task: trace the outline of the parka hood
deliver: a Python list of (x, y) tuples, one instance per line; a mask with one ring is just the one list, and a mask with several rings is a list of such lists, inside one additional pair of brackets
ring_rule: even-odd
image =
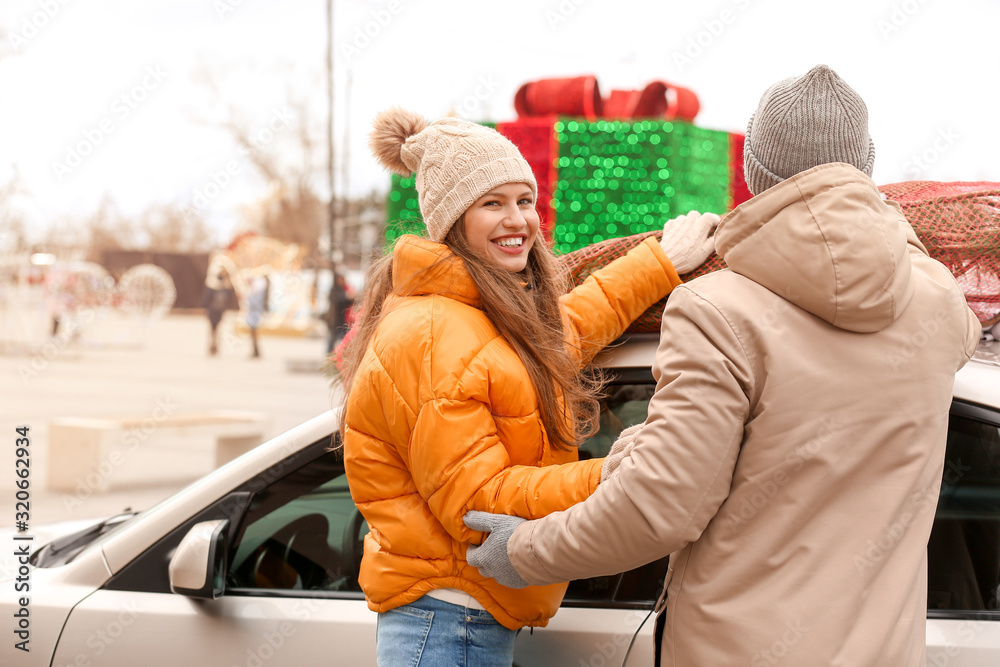
[(749, 278), (836, 327), (855, 332), (879, 332), (895, 320), (913, 297), (908, 243), (923, 249), (897, 204), (884, 201), (873, 181), (855, 167), (842, 163), (828, 163), (803, 171), (741, 204), (723, 219), (716, 233), (716, 250), (731, 270)]

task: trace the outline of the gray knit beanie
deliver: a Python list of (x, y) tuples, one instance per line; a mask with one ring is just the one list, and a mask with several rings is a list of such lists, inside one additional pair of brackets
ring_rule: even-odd
[(513, 143), (494, 129), (456, 118), (445, 118), (429, 125), (420, 114), (398, 108), (392, 108), (377, 115), (370, 138), (370, 146), (374, 155), (387, 169), (404, 176), (416, 171), (415, 185), (421, 212), (430, 239), (440, 243), (461, 215), (477, 200), (495, 187), (510, 183), (526, 183), (537, 197), (536, 181), (530, 166)]
[(874, 145), (869, 136), (867, 107), (860, 96), (826, 65), (818, 65), (802, 76), (786, 79), (772, 86), (763, 94), (757, 109), (748, 122), (744, 146), (744, 171), (749, 190), (755, 195), (796, 174), (821, 164), (843, 162), (854, 166), (871, 177), (874, 160)]

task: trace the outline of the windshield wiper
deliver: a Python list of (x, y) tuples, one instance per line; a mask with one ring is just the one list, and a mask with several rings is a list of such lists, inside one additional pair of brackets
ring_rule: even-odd
[(53, 567), (67, 563), (78, 553), (95, 539), (138, 513), (133, 511), (126, 511), (71, 534), (57, 539), (39, 549), (31, 556), (30, 561), (35, 567)]

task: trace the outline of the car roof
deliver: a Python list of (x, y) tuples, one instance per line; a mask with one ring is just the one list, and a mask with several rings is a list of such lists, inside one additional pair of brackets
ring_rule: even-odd
[(976, 403), (1000, 410), (1000, 341), (982, 342), (970, 361), (956, 375), (954, 394), (955, 398)]
[[(954, 398), (983, 405), (1000, 411), (1000, 341), (982, 342), (971, 360), (956, 375), (954, 390)], [(658, 334), (641, 334), (617, 341), (599, 354), (593, 362), (599, 367), (616, 369), (625, 368), (648, 368), (653, 361), (658, 343)]]

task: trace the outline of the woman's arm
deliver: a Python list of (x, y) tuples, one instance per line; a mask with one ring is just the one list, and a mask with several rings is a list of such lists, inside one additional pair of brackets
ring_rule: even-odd
[(496, 421), (485, 403), (475, 400), (458, 400), (441, 398), (426, 402), (419, 412), (410, 442), (404, 457), (420, 496), (424, 498), (434, 515), (451, 535), (461, 541), (469, 541), (475, 534), (463, 525), (462, 516), (471, 509), (515, 515), (532, 519), (566, 509), (590, 496), (599, 484), (603, 459), (597, 459), (537, 467), (530, 465), (512, 465), (510, 454), (499, 438)]
[(601, 349), (624, 333), (625, 329), (648, 308), (668, 294), (682, 282), (656, 237), (649, 237), (622, 257), (595, 272), (561, 299), (567, 338), (572, 350), (577, 351), (578, 361), (581, 367), (587, 364)]
[(658, 242), (651, 237), (622, 257), (596, 272), (564, 298), (567, 342), (573, 349), (577, 349), (581, 367), (587, 364), (597, 352), (624, 332), (625, 328), (648, 308), (671, 292), (681, 281), (678, 274), (689, 273), (705, 262), (714, 251), (714, 231), (722, 219), (717, 214), (693, 211), (667, 221)]

